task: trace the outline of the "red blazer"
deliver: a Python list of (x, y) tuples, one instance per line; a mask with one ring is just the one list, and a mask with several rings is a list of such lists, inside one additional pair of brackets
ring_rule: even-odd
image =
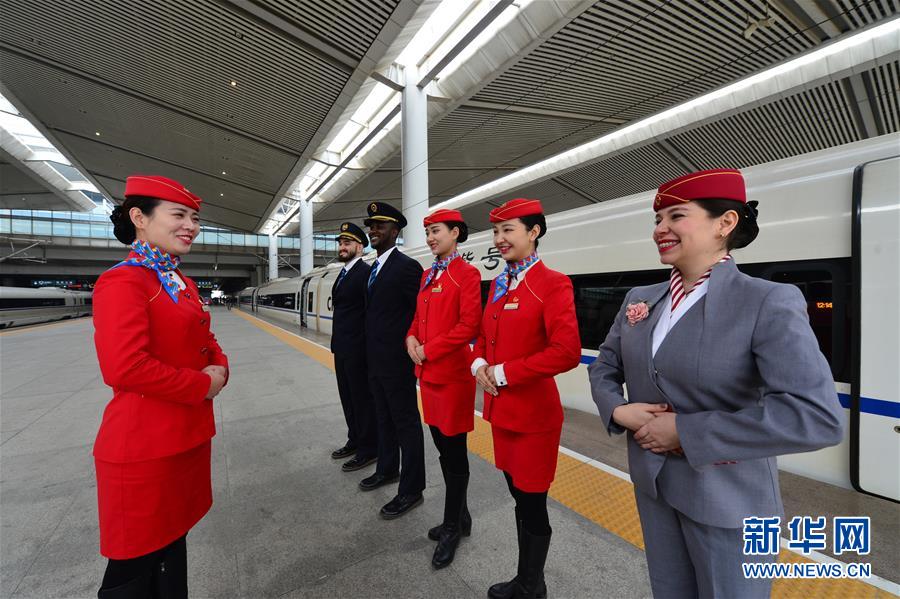
[(474, 349), (473, 358), (482, 357), (491, 365), (503, 364), (508, 385), (500, 388), (498, 396), (484, 395), (484, 418), (499, 427), (516, 432), (537, 432), (562, 427), (563, 414), (554, 377), (577, 366), (580, 362), (581, 348), (571, 280), (565, 275), (547, 268), (541, 260), (529, 269), (516, 289), (493, 304), (491, 300), (496, 283), (492, 283), (482, 321), (481, 334)]
[(195, 447), (208, 440), (215, 434), (212, 401), (205, 399), (212, 379), (200, 370), (208, 365), (228, 366), (228, 361), (210, 330), (210, 315), (203, 308), (197, 288), (192, 280), (179, 273), (186, 284), (177, 304), (166, 294), (155, 272), (143, 267), (125, 265), (106, 271), (98, 280), (93, 292), (94, 339), (101, 371), (105, 383), (113, 388), (114, 396), (105, 409), (94, 447), (94, 455), (97, 459), (118, 463), (141, 461), (176, 454)]
[[(473, 359), (469, 343), (478, 336), (481, 314), (480, 275), (479, 270), (461, 258), (454, 258), (438, 280), (431, 282), (427, 288), (420, 290), (417, 298), (416, 313), (407, 336), (414, 335), (424, 346), (426, 359), (422, 366), (416, 366), (416, 376), (421, 380), (434, 383), (451, 383), (471, 378), (470, 366)], [(423, 272), (420, 288), (424, 283), (430, 270)]]

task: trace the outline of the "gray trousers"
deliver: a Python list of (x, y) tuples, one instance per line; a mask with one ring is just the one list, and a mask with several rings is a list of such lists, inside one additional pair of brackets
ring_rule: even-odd
[(770, 597), (772, 579), (745, 579), (740, 563), (756, 563), (775, 562), (776, 556), (743, 556), (743, 529), (721, 528), (698, 523), (671, 507), (661, 495), (654, 499), (635, 488), (635, 494), (642, 527), (650, 579), (654, 599), (690, 599), (694, 598), (749, 599), (761, 599)]

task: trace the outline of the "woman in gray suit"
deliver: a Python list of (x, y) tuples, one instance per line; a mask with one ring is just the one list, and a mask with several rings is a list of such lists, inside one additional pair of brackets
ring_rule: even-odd
[(771, 579), (745, 579), (741, 562), (775, 561), (778, 546), (768, 555), (744, 555), (743, 518), (781, 516), (783, 512), (778, 482), (776, 455), (814, 450), (839, 443), (843, 434), (843, 417), (829, 368), (808, 322), (806, 303), (798, 288), (751, 277), (738, 272), (729, 250), (746, 246), (758, 235), (756, 202), (747, 202), (742, 173), (730, 169), (693, 173), (661, 185), (655, 198), (656, 226), (652, 234), (663, 264), (672, 265), (670, 282), (630, 289), (596, 360), (588, 369), (595, 402), (609, 434), (628, 432), (629, 466), (642, 526), (653, 597), (769, 597)]

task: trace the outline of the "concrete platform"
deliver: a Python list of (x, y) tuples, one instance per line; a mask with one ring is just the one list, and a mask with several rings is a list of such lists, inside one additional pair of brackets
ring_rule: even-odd
[[(436, 573), (429, 565), (434, 545), (424, 533), (441, 519), (443, 490), (436, 454), (426, 435), (428, 484), (423, 505), (401, 519), (386, 522), (377, 517), (378, 509), (394, 495), (394, 486), (362, 494), (355, 484), (373, 469), (347, 474), (328, 454), (343, 442), (345, 427), (326, 350), (249, 316), (218, 309), (213, 317), (214, 330), (231, 361), (231, 383), (215, 402), (218, 433), (213, 442), (214, 508), (188, 536), (191, 597), (484, 597), (488, 586), (513, 575), (516, 558), (512, 504), (501, 475), (492, 464), (488, 424), (480, 420), (470, 439), (472, 536), (464, 541), (452, 566)], [(2, 333), (0, 342), (0, 597), (94, 597), (106, 562), (98, 553), (95, 483), (90, 449), (110, 392), (100, 378), (93, 347), (91, 323), (88, 319)], [(648, 597), (650, 590), (628, 478), (609, 473), (588, 460), (609, 451), (592, 444), (591, 423), (574, 413), (563, 437), (573, 451), (561, 452), (558, 478), (551, 491), (550, 518), (555, 531), (545, 575), (551, 597)], [(875, 587), (850, 581), (776, 584), (777, 596), (889, 596)]]

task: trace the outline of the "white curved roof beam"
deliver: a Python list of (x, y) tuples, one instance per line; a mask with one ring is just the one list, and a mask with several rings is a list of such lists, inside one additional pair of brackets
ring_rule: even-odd
[[(8, 123), (5, 117), (0, 123), (0, 147), (4, 153), (19, 163), (21, 169), (40, 182), (56, 196), (61, 199), (75, 211), (90, 211), (97, 207), (95, 203), (81, 191), (98, 191), (91, 183), (70, 181), (53, 167), (50, 161), (64, 163), (68, 162), (61, 154), (44, 151), (36, 152), (17, 137), (14, 132), (7, 128)], [(3, 113), (4, 117), (13, 116), (8, 113)]]
[[(286, 195), (313, 199), (316, 213), (335, 200), (400, 149), (399, 117), (384, 120), (390, 109), (399, 105), (398, 82), (393, 79), (403, 76), (402, 69), (393, 63), (415, 62), (420, 71), (437, 78), (426, 85), (429, 96), (447, 99), (440, 102), (428, 102), (429, 124), (469, 99), (523, 56), (545, 41), (592, 5), (594, 0), (547, 0), (513, 3), (474, 0), (466, 6), (455, 0), (443, 0), (452, 3), (443, 7), (451, 15), (445, 19), (452, 24), (450, 30), (441, 32), (440, 23), (428, 22), (430, 14), (412, 20), (407, 28), (395, 41), (379, 68), (380, 72), (363, 86), (315, 154), (319, 157), (329, 150), (341, 154), (346, 161), (332, 172), (318, 168), (313, 161), (307, 162)], [(391, 92), (382, 91), (387, 100), (370, 119), (357, 119), (355, 114), (380, 85)], [(283, 219), (270, 214), (266, 225), (261, 230), (268, 233), (285, 227), (295, 214)], [(346, 124), (361, 121), (351, 144), (340, 143)], [(427, 26), (435, 32), (415, 38)]]
[(576, 147), (526, 167), (438, 204), (434, 208), (458, 209), (509, 194), (519, 189), (551, 178), (586, 165), (671, 136), (675, 134), (802, 90), (816, 86), (827, 80), (837, 81), (846, 77), (895, 60), (900, 56), (900, 17), (847, 36), (780, 64), (646, 118)]

